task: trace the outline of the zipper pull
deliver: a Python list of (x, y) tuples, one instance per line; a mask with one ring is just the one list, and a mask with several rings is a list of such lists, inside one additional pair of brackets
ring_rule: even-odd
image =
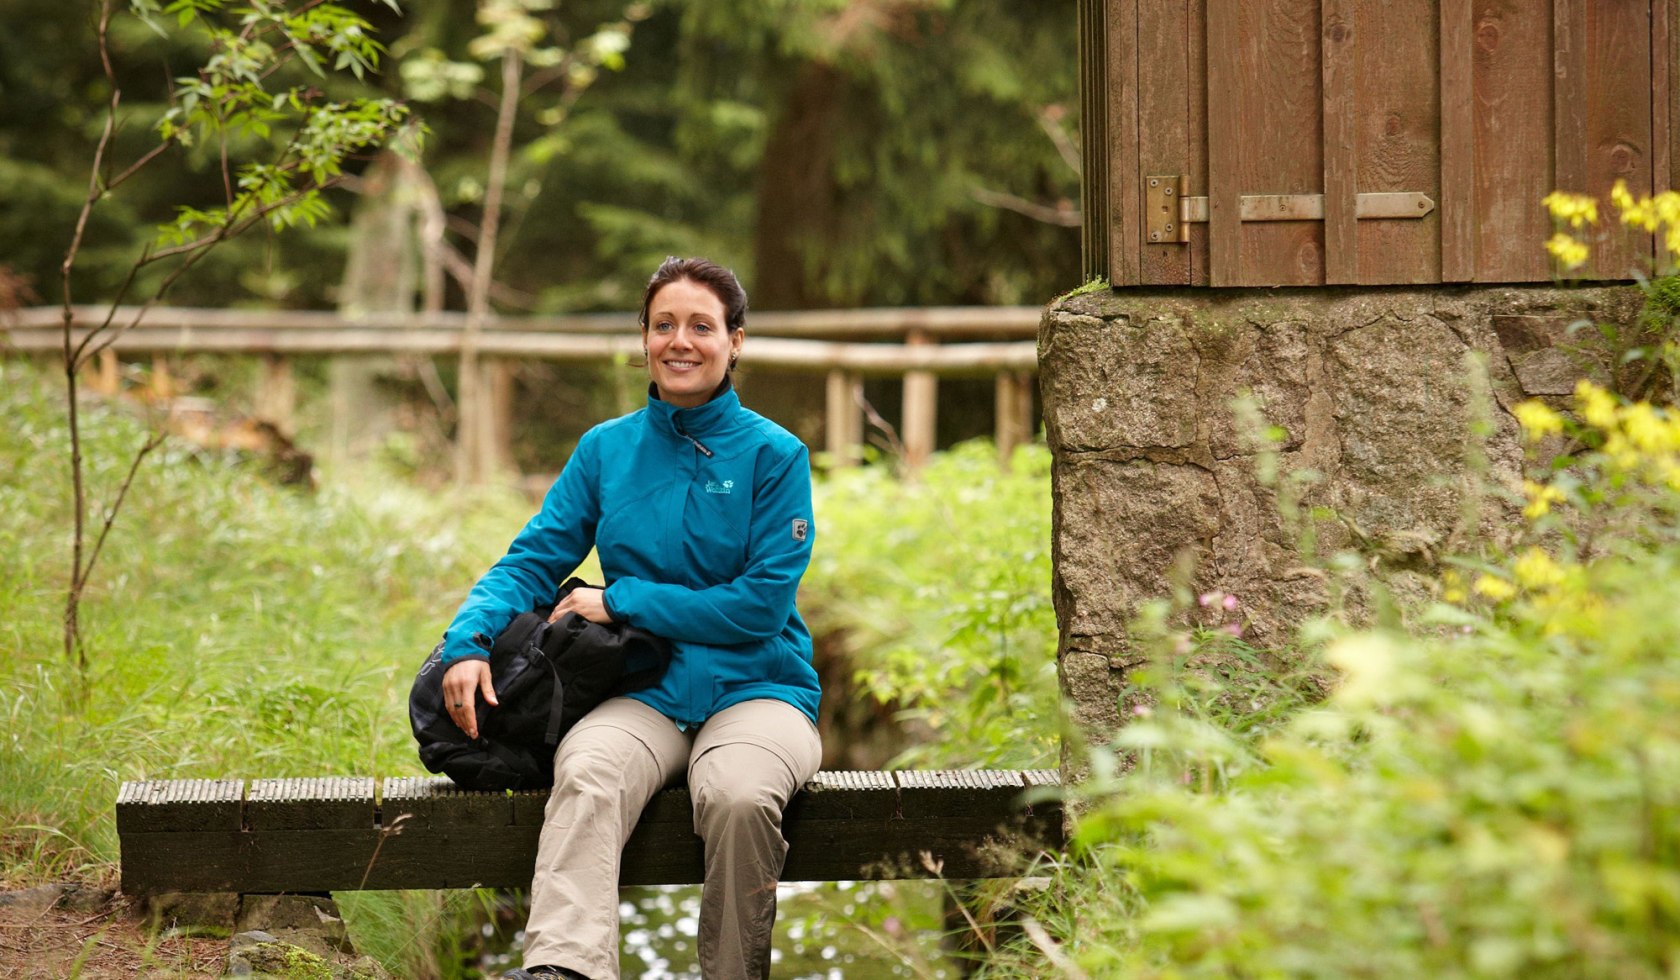
[(708, 458), (712, 458), (715, 454), (696, 438), (688, 433), (681, 424), (680, 422), (673, 419), (676, 430), (681, 436), (691, 442), (697, 449), (701, 453)]

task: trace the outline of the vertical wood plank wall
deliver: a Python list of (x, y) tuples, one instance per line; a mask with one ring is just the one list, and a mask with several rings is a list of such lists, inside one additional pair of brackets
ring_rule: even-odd
[(1541, 244), (1551, 235), (1550, 218), (1538, 203), (1554, 186), (1552, 162), (1553, 125), (1551, 37), (1553, 9), (1546, 0), (1478, 0), (1474, 4), (1472, 64), (1474, 156), (1473, 175), (1476, 204), (1473, 232), (1476, 240), (1476, 281), (1536, 281), (1550, 278), (1550, 264)]
[(1137, 88), (1137, 33), (1139, 0), (1104, 0), (1108, 7), (1104, 34), (1106, 41), (1105, 69), (1108, 80), (1107, 126), (1109, 161), (1108, 221), (1114, 232), (1110, 239), (1109, 281), (1117, 286), (1140, 283), (1140, 249), (1143, 233), (1139, 217), (1141, 191), (1137, 113), (1142, 100)]
[[(1605, 199), (1618, 179), (1639, 195), (1680, 186), (1680, 101), (1677, 96), (1677, 0), (1082, 0), (1081, 36), (1085, 41), (1087, 146), (1106, 147), (1106, 173), (1087, 175), (1087, 214), (1107, 222), (1098, 238), (1114, 285), (1282, 285), (1545, 281), (1555, 273), (1542, 245), (1554, 229), (1539, 200), (1553, 188), (1591, 193)], [(1145, 225), (1145, 178), (1187, 174), (1190, 197), (1206, 197), (1207, 221), (1189, 225), (1189, 244), (1150, 243)], [(1591, 278), (1627, 279), (1658, 255), (1652, 236), (1625, 231), (1610, 220), (1597, 235)], [(1243, 220), (1242, 198), (1260, 195), (1323, 195), (1323, 217), (1272, 221)], [(1358, 195), (1409, 191), (1428, 196), (1435, 208), (1421, 218), (1358, 218)]]
[[(1442, 123), (1439, 35), (1432, 28), (1438, 7), (1450, 5), (1430, 0), (1360, 0), (1354, 6), (1352, 47), (1355, 61), (1353, 112), (1356, 122), (1356, 192), (1422, 192), (1437, 203), (1435, 210), (1420, 219), (1354, 221), (1358, 252), (1357, 283), (1365, 284), (1441, 282), (1442, 160), (1438, 141)], [(1326, 90), (1326, 103), (1336, 95)]]
[(1477, 214), (1475, 190), (1475, 89), (1472, 65), (1474, 19), (1470, 4), (1461, 0), (1443, 0), (1440, 5), (1439, 38), (1441, 93), (1440, 147), (1441, 195), (1436, 207), (1441, 216), (1441, 282), (1468, 282), (1476, 279), (1476, 241), (1473, 231)]
[[(1159, 0), (1140, 4), (1138, 15), (1138, 49), (1154, 54), (1138, 60), (1138, 90), (1149, 95), (1140, 101), (1138, 131), (1140, 173), (1144, 176), (1176, 172), (1190, 139), (1188, 38), (1189, 34), (1188, 0)], [(1140, 268), (1142, 282), (1188, 284), (1190, 280), (1190, 254), (1183, 245), (1150, 243), (1144, 235)]]
[(1108, 82), (1106, 63), (1106, 0), (1078, 0), (1078, 50), (1080, 86), (1082, 250), (1082, 281), (1109, 276), (1108, 202), (1109, 198), (1109, 145), (1107, 132)]

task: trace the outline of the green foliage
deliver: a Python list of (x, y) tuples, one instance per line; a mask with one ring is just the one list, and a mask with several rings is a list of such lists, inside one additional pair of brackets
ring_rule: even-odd
[(883, 704), (891, 705), (924, 736), (895, 760), (896, 765), (1022, 768), (1054, 765), (1058, 742), (1054, 612), (1049, 600), (1049, 453), (1041, 444), (1022, 447), (1003, 471), (989, 442), (976, 440), (937, 456), (913, 478), (901, 478), (881, 465), (833, 471), (817, 485), (818, 541), (802, 599), (816, 629), (841, 634), (860, 688)]
[[(0, 361), (0, 464), (9, 474), (0, 491), (0, 735), (0, 888), (106, 870), (118, 857), (112, 801), (123, 779), (419, 774), (402, 709), (413, 670), (462, 595), (528, 517), (528, 501), (494, 493), (443, 499), (372, 472), (311, 494), (270, 484), (258, 466), (172, 442), (141, 473), (88, 602), (93, 670), (84, 704), (60, 655), (57, 633), (68, 550), (64, 538), (67, 473), (58, 384), (26, 365)], [(1055, 750), (1054, 629), (1047, 603), (1048, 458), (1042, 446), (1022, 449), (1006, 474), (984, 443), (935, 459), (918, 481), (903, 481), (880, 465), (821, 480), (818, 557), (803, 600), (817, 628), (846, 629), (859, 650), (884, 654), (865, 661), (873, 693), (899, 700), (941, 742), (905, 758), (932, 764), (1045, 765)], [(939, 886), (904, 884), (808, 887), (785, 901), (778, 942), (788, 976), (826, 976), (833, 967), (872, 976), (949, 976), (939, 945)], [(371, 892), (340, 895), (354, 942), (402, 976), (468, 976), (524, 917), (487, 893)], [(630, 896), (627, 957), (662, 957), (691, 976), (693, 895), (658, 892)], [(125, 449), (145, 438), (144, 421), (109, 403), (88, 401), (89, 462), (97, 482), (116, 478)]]
[[(311, 494), (273, 485), (253, 465), (172, 443), (141, 474), (107, 550), (105, 572), (88, 593), (93, 670), (83, 703), (56, 641), (68, 564), (66, 447), (58, 387), (25, 365), (0, 361), (0, 465), (9, 474), (0, 491), (0, 710), (0, 887), (100, 869), (118, 858), (112, 804), (121, 780), (158, 778), (422, 774), (407, 730), (406, 693), (414, 671), (471, 581), (487, 567), (529, 514), (525, 500), (496, 494), (450, 500), (379, 479)], [(351, 929), (372, 934), (376, 911), (404, 922), (392, 966), (437, 958), (429, 942), (466, 914), (460, 900), (427, 911), (401, 896), (358, 896)], [(125, 452), (145, 437), (141, 419), (90, 401), (88, 460), (95, 480), (114, 480)], [(402, 975), (437, 975), (430, 970), (403, 968)]]
[[(1680, 785), (1667, 775), (1680, 758), (1680, 687), (1673, 654), (1680, 639), (1680, 419), (1646, 405), (1621, 405), (1603, 390), (1583, 384), (1572, 423), (1534, 402), (1517, 411), (1534, 439), (1573, 425), (1582, 450), (1528, 483), (1529, 540), (1511, 554), (1465, 561), (1442, 584), (1443, 601), (1409, 612), (1401, 628), (1358, 631), (1323, 624), (1304, 633), (1303, 668), (1335, 680), (1325, 699), (1238, 671), (1227, 679), (1204, 665), (1225, 652), (1166, 625), (1168, 609), (1156, 608), (1139, 638), (1156, 659), (1138, 678), (1140, 691), (1154, 698), (1097, 763), (1069, 864), (1059, 872), (1068, 892), (1038, 910), (1067, 954), (1093, 975), (1153, 976), (1669, 977), (1680, 964)], [(994, 977), (1036, 972), (1038, 947), (1020, 947), (993, 968)]]
[[(1073, 157), (1073, 0), (1029, 4), (952, 0), (881, 7), (872, 0), (675, 4), (600, 0), (404, 3), (285, 4), (270, 0), (121, 1), (157, 26), (125, 13), (112, 24), (113, 64), (124, 95), (113, 159), (137, 160), (163, 135), (177, 143), (160, 165), (128, 180), (120, 204), (91, 227), (83, 270), (89, 288), (116, 289), (136, 251), (181, 218), (202, 230), (231, 197), (219, 174), (224, 144), (234, 164), (282, 165), (254, 146), (299, 133), (298, 109), (276, 97), (305, 92), (322, 106), (405, 97), (428, 132), (425, 164), (449, 217), (446, 242), (470, 256), (470, 228), (480, 223), (489, 119), (484, 107), (485, 59), (512, 45), (528, 67), (508, 185), (509, 220), (496, 256), (503, 309), (629, 309), (658, 259), (674, 252), (706, 254), (737, 267), (761, 307), (1040, 301), (1068, 284), (1079, 253), (1076, 229), (1045, 224), (976, 197), (977, 191), (1067, 211), (1077, 199)], [(29, 168), (29, 184), (0, 179), (0, 253), (44, 295), (53, 289), (108, 94), (85, 7), (43, 0), (8, 0), (8, 30), (0, 43), (0, 168)], [(294, 220), (290, 242), (255, 237), (228, 245), (170, 291), (172, 303), (209, 306), (248, 302), (253, 293), (291, 308), (331, 306), (342, 272), (347, 191), (325, 193), (338, 215)], [(290, 66), (265, 74), (256, 65), (291, 58)], [(340, 166), (355, 175), (365, 163), (351, 158)]]
[[(158, 16), (174, 13), (179, 29), (196, 28), (210, 54), (196, 74), (177, 78), (171, 105), (156, 125), (164, 143), (218, 146), (225, 180), (237, 173), (236, 191), (218, 208), (178, 206), (175, 222), (160, 229), (159, 241), (176, 246), (228, 230), (253, 217), (265, 218), (274, 231), (301, 224), (312, 227), (330, 212), (320, 191), (343, 175), (347, 159), (388, 141), (408, 117), (408, 107), (391, 99), (357, 98), (344, 101), (324, 100), (317, 85), (331, 73), (347, 72), (360, 81), (377, 68), (383, 48), (374, 38), (370, 22), (335, 4), (307, 4), (294, 8), (267, 0), (248, 0), (236, 16), (224, 15), (225, 0), (179, 0), (162, 9), (155, 0), (131, 0), (134, 13), (155, 30), (168, 36)], [(267, 157), (274, 141), (280, 145), (274, 158), (230, 163), (229, 148)], [(274, 79), (289, 79), (292, 64), (302, 64), (313, 77), (306, 83), (276, 84)], [(276, 142), (275, 130), (289, 134)]]

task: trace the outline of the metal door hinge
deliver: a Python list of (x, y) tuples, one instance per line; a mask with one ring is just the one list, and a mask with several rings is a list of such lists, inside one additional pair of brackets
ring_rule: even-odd
[[(1145, 181), (1145, 235), (1150, 244), (1184, 243), (1189, 241), (1188, 225), (1209, 220), (1209, 199), (1205, 196), (1189, 196), (1187, 175), (1148, 176)], [(1323, 194), (1290, 194), (1286, 195), (1242, 195), (1239, 200), (1239, 220), (1244, 222), (1322, 220), (1324, 216)], [(1370, 192), (1355, 195), (1355, 216), (1356, 220), (1418, 219), (1430, 214), (1436, 203), (1425, 194), (1418, 192)]]

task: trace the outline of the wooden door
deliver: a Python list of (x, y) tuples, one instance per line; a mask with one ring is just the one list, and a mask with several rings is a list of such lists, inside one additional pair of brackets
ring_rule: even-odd
[[(1102, 222), (1107, 253), (1096, 267), (1116, 284), (1242, 286), (1545, 281), (1557, 273), (1543, 247), (1554, 228), (1540, 201), (1552, 188), (1590, 192), (1605, 200), (1617, 179), (1641, 195), (1675, 186), (1674, 0), (1090, 0), (1081, 16), (1087, 78), (1087, 145), (1107, 150), (1087, 157), (1087, 219)], [(1652, 265), (1654, 242), (1605, 221), (1587, 278), (1625, 279)]]

